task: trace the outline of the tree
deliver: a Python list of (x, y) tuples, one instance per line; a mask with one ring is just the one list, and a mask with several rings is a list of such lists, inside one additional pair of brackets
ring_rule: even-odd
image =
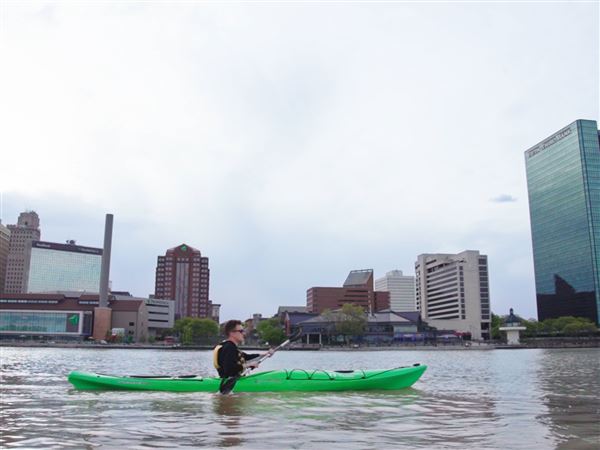
[(261, 321), (257, 326), (257, 332), (259, 337), (263, 342), (267, 342), (271, 345), (279, 345), (286, 339), (284, 331), (280, 326), (278, 318), (272, 318), (265, 320)]
[(541, 327), (542, 327), (541, 323), (534, 319), (530, 319), (523, 322), (526, 329), (524, 333), (525, 336), (537, 336), (537, 334), (541, 331)]
[(598, 331), (598, 329), (593, 322), (589, 321), (588, 319), (572, 317), (562, 328), (561, 331), (563, 335), (577, 335), (591, 333)]
[(212, 338), (218, 336), (219, 332), (219, 327), (217, 323), (213, 320), (209, 319), (193, 319), (189, 325), (192, 329), (192, 333), (195, 338)]
[(336, 311), (325, 310), (322, 315), (329, 321), (333, 323), (333, 327), (336, 333), (343, 336), (347, 344), (351, 343), (349, 338), (361, 336), (364, 334), (366, 328), (367, 320), (365, 312), (362, 307), (350, 304), (344, 304), (340, 310)]
[(180, 319), (176, 321), (173, 330), (179, 334), (183, 344), (189, 345), (199, 341), (208, 341), (218, 336), (219, 332), (219, 328), (217, 323), (210, 319), (205, 319), (186, 317), (187, 318)]
[(495, 340), (498, 340), (502, 338), (502, 335), (499, 329), (503, 321), (503, 319), (499, 316), (493, 313), (492, 312), (491, 319), (491, 338)]
[(176, 320), (173, 328), (174, 332), (178, 334), (182, 334), (184, 330), (185, 327), (190, 323), (193, 318), (189, 317), (187, 317), (180, 319)]
[(191, 326), (188, 325), (183, 327), (183, 330), (181, 334), (181, 340), (184, 345), (189, 345), (193, 344), (193, 337), (192, 330)]

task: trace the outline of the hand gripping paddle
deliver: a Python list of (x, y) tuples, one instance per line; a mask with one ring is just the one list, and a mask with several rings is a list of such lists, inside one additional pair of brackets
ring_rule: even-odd
[[(243, 376), (247, 375), (253, 368), (247, 367), (241, 374), (237, 376), (224, 379), (222, 382), (219, 390), (221, 394), (230, 394), (238, 380)], [(256, 359), (256, 363), (259, 364), (273, 354), (277, 351), (285, 347), (291, 343), (298, 340), (302, 335), (302, 329), (298, 329), (296, 332), (291, 335), (288, 339), (278, 346), (272, 349), (270, 356), (268, 353)]]

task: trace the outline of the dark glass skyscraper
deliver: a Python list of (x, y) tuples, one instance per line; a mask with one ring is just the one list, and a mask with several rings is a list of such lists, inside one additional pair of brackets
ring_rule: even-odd
[(599, 134), (596, 121), (586, 120), (577, 120), (525, 152), (529, 199), (536, 286), (538, 316), (539, 320), (569, 315), (588, 318), (598, 323), (600, 316), (600, 153)]

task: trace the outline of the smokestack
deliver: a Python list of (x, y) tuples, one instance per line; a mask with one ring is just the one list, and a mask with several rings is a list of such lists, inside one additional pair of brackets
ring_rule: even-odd
[(110, 264), (112, 239), (113, 221), (113, 214), (106, 214), (104, 236), (104, 243), (101, 264), (100, 284), (99, 307), (108, 307), (108, 298), (109, 282)]

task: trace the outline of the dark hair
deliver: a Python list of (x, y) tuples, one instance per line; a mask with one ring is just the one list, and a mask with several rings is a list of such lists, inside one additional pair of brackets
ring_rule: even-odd
[(229, 333), (233, 331), (238, 325), (242, 325), (242, 322), (239, 320), (230, 320), (225, 323), (224, 328), (224, 333), (226, 337), (230, 334)]

